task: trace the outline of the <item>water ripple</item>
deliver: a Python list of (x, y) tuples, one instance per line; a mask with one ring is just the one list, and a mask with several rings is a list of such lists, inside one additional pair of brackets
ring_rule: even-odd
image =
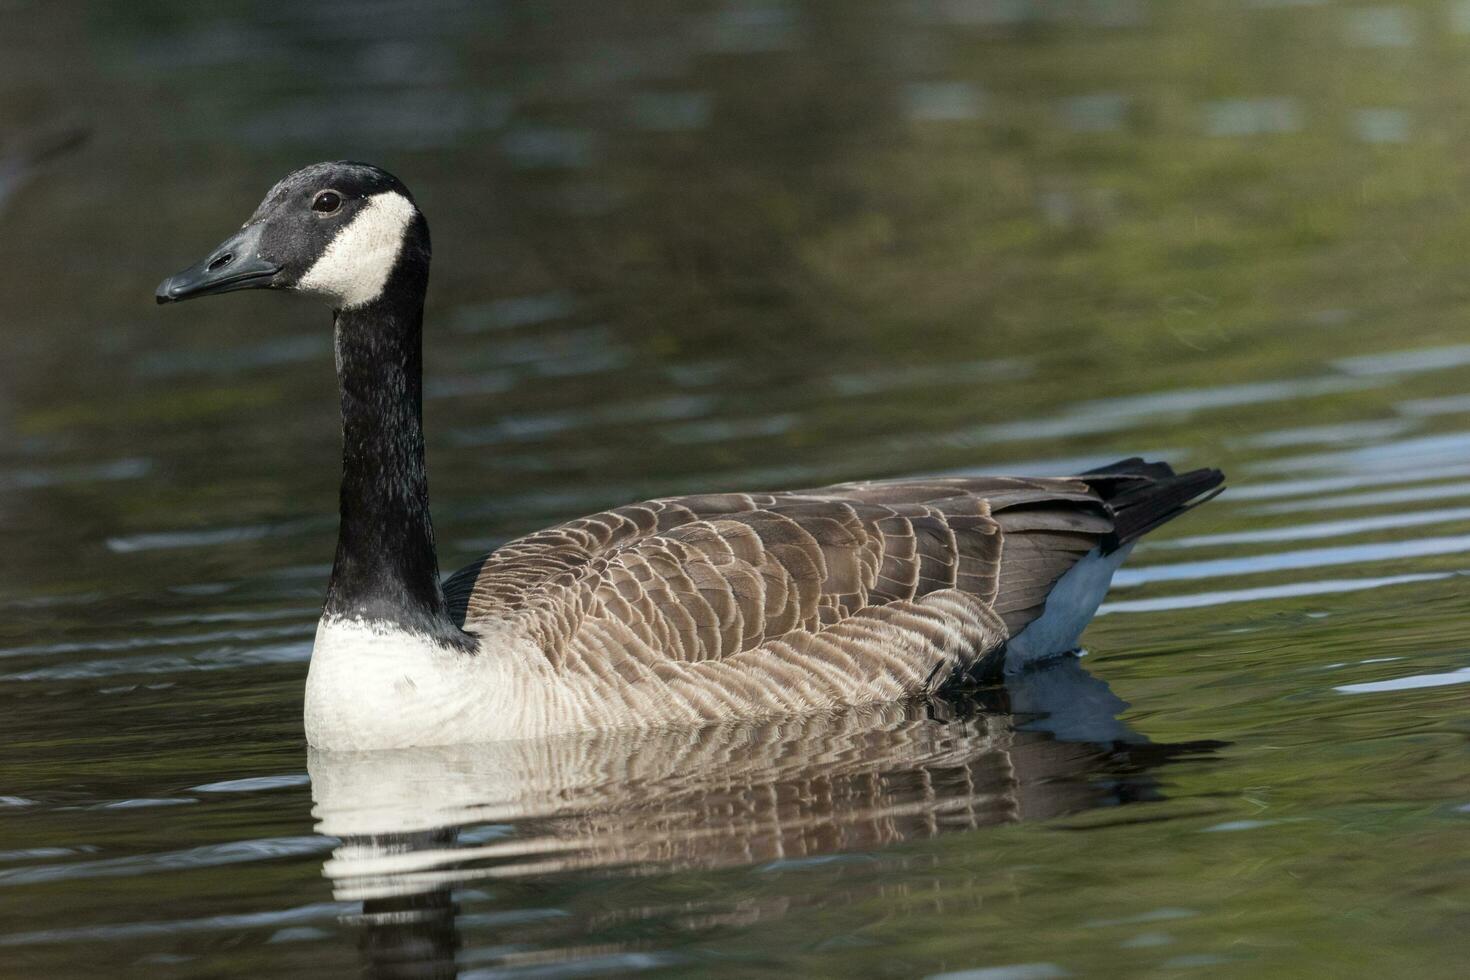
[(57, 864), (35, 865), (0, 870), (0, 887), (70, 880), (126, 876), (162, 872), (186, 871), (193, 869), (268, 860), (284, 857), (303, 857), (328, 853), (337, 843), (333, 838), (322, 836), (299, 836), (234, 841), (167, 852)]
[[(934, 437), (941, 443), (969, 446), (1000, 442), (1074, 437), (1126, 430), (1163, 416), (1181, 420), (1209, 410), (1305, 399), (1359, 390), (1383, 383), (1374, 379), (1330, 376), (1160, 391), (1141, 395), (1091, 400), (1077, 403), (1055, 416), (973, 426)], [(903, 445), (911, 445), (913, 439), (906, 436)]]
[(1351, 375), (1365, 377), (1422, 373), (1470, 365), (1470, 345), (1449, 345), (1438, 347), (1433, 347), (1339, 359), (1332, 362), (1335, 368)]
[(197, 645), (227, 641), (237, 642), (307, 635), (313, 632), (316, 625), (312, 623), (270, 627), (247, 628), (172, 636), (138, 636), (115, 639), (38, 644), (0, 649), (0, 658), (92, 652), (123, 651), (165, 647)]
[(1470, 486), (1461, 482), (1412, 487), (1396, 490), (1373, 491), (1355, 494), (1348, 494), (1303, 500), (1296, 500), (1252, 507), (1245, 510), (1246, 514), (1273, 515), (1416, 503), (1435, 500), (1450, 500), (1470, 496)]
[(188, 933), (262, 928), (322, 920), (334, 920), (358, 910), (358, 904), (345, 902), (323, 902), (288, 909), (167, 921), (155, 921), (55, 929), (0, 935), (0, 946), (13, 946), (83, 942), (101, 942), (154, 937), (165, 937)]
[(106, 541), (107, 549), (119, 553), (127, 553), (155, 550), (220, 546), (261, 540), (266, 538), (295, 536), (305, 531), (331, 526), (331, 522), (320, 517), (291, 522), (188, 530), (140, 533), (132, 535), (109, 537)]
[(252, 777), (229, 780), (199, 785), (190, 788), (193, 792), (216, 793), (250, 793), (306, 785), (311, 781), (306, 773), (291, 773), (271, 776)]
[(1470, 683), (1470, 666), (1456, 670), (1442, 673), (1415, 675), (1373, 682), (1358, 683), (1336, 686), (1333, 690), (1349, 694), (1390, 692)]
[(1284, 480), (1258, 483), (1231, 484), (1229, 501), (1295, 497), (1370, 487), (1416, 483), (1470, 476), (1470, 463), (1417, 468), (1401, 472), (1391, 472)]
[(127, 458), (107, 462), (59, 466), (42, 468), (13, 469), (0, 475), (0, 489), (37, 489), (63, 485), (109, 482), (137, 479), (149, 474), (153, 468), (153, 462), (145, 458)]
[(1251, 467), (1252, 471), (1266, 473), (1292, 473), (1304, 470), (1345, 470), (1351, 472), (1402, 472), (1406, 469), (1419, 466), (1430, 467), (1442, 465), (1445, 459), (1463, 459), (1470, 454), (1470, 432), (1451, 432), (1377, 443), (1352, 449), (1296, 456), (1259, 462)]
[(1153, 565), (1121, 569), (1114, 578), (1114, 588), (1128, 588), (1155, 581), (1176, 581), (1235, 576), (1280, 571), (1463, 553), (1470, 550), (1470, 534), (1299, 550), (1193, 562)]
[(138, 657), (86, 662), (0, 675), (0, 681), (26, 682), (93, 679), (128, 674), (170, 674), (178, 672), (222, 670), (253, 666), (308, 661), (311, 650), (311, 640), (304, 640), (299, 642), (268, 645), (250, 648), (227, 647), (203, 651), (190, 657), (172, 656)]
[(1189, 536), (1150, 543), (1150, 550), (1187, 549), (1225, 545), (1280, 542), (1340, 537), (1383, 530), (1470, 520), (1470, 506), (1322, 522), (1277, 528)]
[(1138, 600), (1129, 600), (1104, 603), (1097, 615), (1102, 616), (1113, 613), (1150, 612), (1197, 608), (1226, 604), (1369, 590), (1390, 586), (1444, 580), (1463, 573), (1424, 573), (1372, 578), (1327, 580), (1285, 583), (1275, 586), (1216, 591)]

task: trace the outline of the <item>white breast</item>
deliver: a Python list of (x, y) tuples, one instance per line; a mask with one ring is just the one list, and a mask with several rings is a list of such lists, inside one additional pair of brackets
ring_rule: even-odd
[(549, 659), (528, 640), (507, 627), (482, 626), (476, 653), (443, 647), (424, 636), (383, 623), (325, 617), (319, 623), (306, 685), (305, 728), (310, 745), (328, 750), (370, 750), (516, 739), (594, 729), (639, 720), (617, 711), (621, 701), (606, 702), (605, 683), (593, 675), (566, 677), (555, 671)]
[[(498, 657), (472, 657), (439, 645), (425, 637), (380, 623), (325, 617), (319, 622), (306, 686), (305, 729), (310, 744), (333, 749), (368, 749), (494, 738), (489, 720), (505, 714), (498, 703), (506, 691), (502, 678), (493, 676)], [(492, 733), (477, 731), (476, 719), (482, 719)]]

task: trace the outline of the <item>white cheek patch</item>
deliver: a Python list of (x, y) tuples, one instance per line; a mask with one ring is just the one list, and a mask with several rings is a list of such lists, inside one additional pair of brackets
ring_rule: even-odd
[(334, 300), (339, 309), (349, 309), (370, 303), (381, 295), (402, 248), (405, 233), (415, 214), (414, 206), (408, 199), (395, 192), (385, 192), (368, 198), (366, 204), (350, 222), (336, 234), (321, 257), (307, 270), (295, 287), (301, 291), (326, 295)]

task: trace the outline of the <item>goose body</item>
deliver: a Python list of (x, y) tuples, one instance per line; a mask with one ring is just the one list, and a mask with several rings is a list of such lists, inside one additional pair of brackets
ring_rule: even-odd
[(1223, 480), (1215, 469), (1176, 474), (1165, 464), (1130, 460), (1072, 478), (950, 478), (851, 483), (804, 491), (714, 494), (654, 500), (580, 518), (512, 541), (440, 583), (430, 519), (421, 422), (421, 330), (429, 261), (428, 227), (403, 184), (377, 167), (330, 162), (298, 170), (275, 186), (246, 225), (201, 262), (159, 286), (160, 303), (242, 288), (277, 288), (324, 295), (332, 305), (344, 436), (340, 539), (307, 680), (305, 724), (309, 742), (323, 749), (375, 749), (754, 718), (898, 699), (968, 679), (986, 679), (1072, 649), (1106, 593), (1111, 577), (1141, 535), (1206, 498)]

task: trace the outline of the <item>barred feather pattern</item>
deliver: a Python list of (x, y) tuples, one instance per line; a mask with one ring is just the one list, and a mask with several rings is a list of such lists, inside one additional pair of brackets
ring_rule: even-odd
[(996, 667), (1007, 639), (1039, 615), (1055, 580), (1114, 531), (1113, 513), (1089, 480), (979, 477), (847, 484), (787, 493), (705, 495), (655, 500), (585, 517), (514, 540), (450, 578), (444, 587), (453, 617), (482, 639), (480, 656), (532, 658), (510, 670), (527, 700), (506, 690), (501, 709), (522, 717), (511, 726), (529, 733), (749, 718), (889, 700), (935, 690), (956, 678)]

